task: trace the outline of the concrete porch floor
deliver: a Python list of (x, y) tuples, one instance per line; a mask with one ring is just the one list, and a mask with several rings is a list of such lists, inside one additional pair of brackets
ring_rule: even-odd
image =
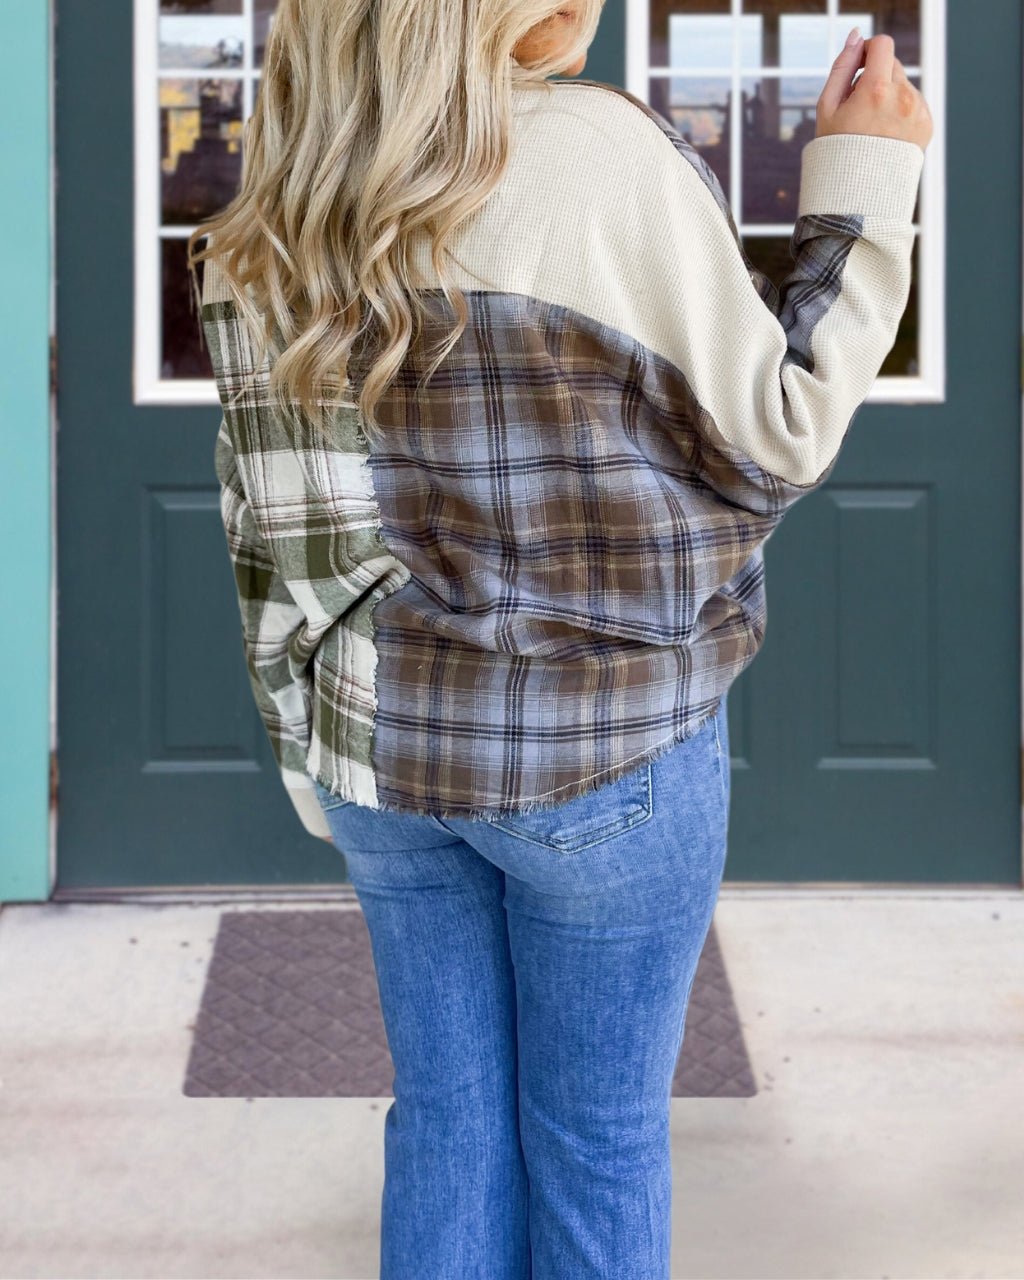
[[(750, 1279), (1024, 1277), (1024, 894), (1019, 890), (726, 887), (716, 909), (715, 922), (759, 1090), (756, 1098), (674, 1099), (673, 1277)], [(190, 1038), (220, 912), (255, 907), (251, 900), (150, 904), (11, 904), (0, 908), (0, 1277), (320, 1277), (360, 1280), (376, 1277), (385, 1113), (391, 1099), (198, 1099), (180, 1094)], [(259, 899), (262, 910), (297, 903)], [(301, 906), (339, 908), (337, 898)]]

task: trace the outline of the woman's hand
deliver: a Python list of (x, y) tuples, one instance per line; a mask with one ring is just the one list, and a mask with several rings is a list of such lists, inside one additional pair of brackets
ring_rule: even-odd
[[(869, 134), (914, 142), (924, 150), (933, 137), (934, 127), (930, 111), (923, 96), (909, 81), (899, 59), (894, 56), (894, 39), (885, 33), (866, 40), (859, 36), (854, 46), (846, 46), (839, 54), (817, 104), (817, 137), (839, 133)], [(862, 63), (864, 70), (854, 84), (854, 76)]]

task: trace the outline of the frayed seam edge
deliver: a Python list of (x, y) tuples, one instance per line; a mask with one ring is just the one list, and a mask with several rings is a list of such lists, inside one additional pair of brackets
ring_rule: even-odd
[[(500, 806), (443, 807), (427, 810), (396, 798), (384, 798), (377, 792), (378, 804), (364, 807), (411, 816), (490, 821), (554, 810), (571, 801), (596, 792), (606, 785), (621, 781), (630, 774), (651, 764), (670, 752), (673, 748), (694, 737), (716, 718), (721, 702), (721, 694), (713, 709), (687, 731), (679, 730), (639, 755), (645, 758), (632, 757), (616, 766), (616, 771), (592, 776), (585, 780), (587, 785), (568, 797), (553, 799), (544, 798)], [(315, 775), (331, 795), (354, 804), (361, 803), (332, 789), (327, 782)]]

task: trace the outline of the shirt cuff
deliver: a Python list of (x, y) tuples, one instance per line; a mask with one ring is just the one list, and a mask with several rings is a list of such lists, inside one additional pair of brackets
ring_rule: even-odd
[(812, 140), (803, 147), (798, 216), (814, 213), (888, 218), (908, 222), (912, 219), (925, 153), (917, 143), (895, 138), (864, 134), (826, 134)]

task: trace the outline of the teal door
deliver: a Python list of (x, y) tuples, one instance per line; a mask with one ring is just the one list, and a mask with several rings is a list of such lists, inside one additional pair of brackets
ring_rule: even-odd
[[(240, 127), (251, 106), (272, 0), (109, 0), (99, 24), (90, 6), (59, 4), (56, 28), (58, 404), (58, 895), (110, 888), (336, 884), (346, 878), (337, 852), (302, 829), (283, 788), (249, 688), (212, 461), (220, 413), (187, 291), (183, 240), (198, 220), (230, 199), (240, 172)], [(936, 333), (945, 352), (944, 399), (863, 404), (828, 482), (794, 508), (766, 545), (768, 624), (763, 648), (728, 696), (733, 779), (728, 880), (1020, 883), (1020, 551), (1021, 11), (1015, 0), (988, 0), (984, 24), (967, 0), (948, 5), (946, 95), (945, 231), (921, 201), (919, 250), (908, 313), (881, 377), (894, 389), (935, 370)], [(868, 18), (893, 37), (909, 73), (921, 57), (934, 4), (748, 0), (758, 68), (723, 78), (694, 62), (701, 48), (714, 64), (725, 27), (692, 22), (730, 18), (728, 4), (608, 1), (583, 76), (637, 89), (636, 23), (644, 22), (647, 98), (701, 147), (729, 193), (750, 259), (778, 281), (784, 273), (800, 150), (824, 76), (780, 74), (803, 66), (821, 31)]]

